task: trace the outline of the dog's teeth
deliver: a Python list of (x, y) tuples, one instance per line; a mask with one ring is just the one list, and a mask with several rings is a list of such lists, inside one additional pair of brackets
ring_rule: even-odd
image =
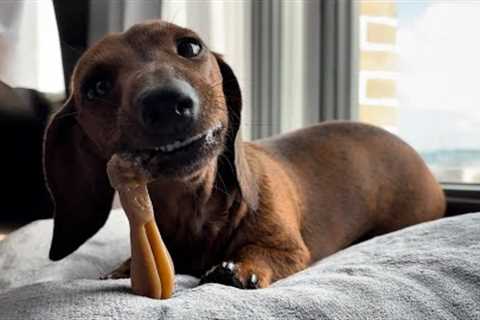
[(210, 144), (213, 143), (214, 143), (213, 132), (215, 130), (211, 129), (207, 132), (206, 137), (206, 143)]
[(198, 134), (190, 138), (185, 141), (185, 144), (189, 144), (201, 138), (202, 136), (202, 134)]
[(220, 128), (221, 128), (221, 124), (219, 124), (209, 130), (205, 133), (201, 133), (182, 141), (177, 140), (170, 144), (169, 144), (154, 148), (155, 151), (170, 152), (177, 149), (184, 147), (202, 138), (203, 137), (205, 137), (206, 143), (211, 144), (215, 142), (214, 139), (214, 132)]

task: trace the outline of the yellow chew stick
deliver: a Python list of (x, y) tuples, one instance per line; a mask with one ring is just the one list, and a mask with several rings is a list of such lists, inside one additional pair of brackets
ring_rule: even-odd
[(107, 170), (111, 184), (119, 193), (120, 200), (129, 220), (131, 241), (131, 281), (133, 291), (137, 294), (159, 299), (169, 298), (173, 293), (175, 284), (173, 263), (166, 247), (162, 240), (161, 236), (155, 221), (152, 203), (148, 194), (147, 184), (148, 180), (147, 175), (139, 168), (130, 162), (122, 159), (118, 155), (114, 155), (107, 165)]
[[(161, 280), (162, 288), (161, 296), (163, 299), (168, 298), (172, 295), (175, 287), (174, 276), (175, 273), (173, 263), (166, 247), (164, 243), (161, 238), (158, 228), (154, 220), (145, 225), (146, 234), (149, 240), (156, 263), (158, 274)], [(163, 252), (167, 253), (165, 255), (161, 254)]]

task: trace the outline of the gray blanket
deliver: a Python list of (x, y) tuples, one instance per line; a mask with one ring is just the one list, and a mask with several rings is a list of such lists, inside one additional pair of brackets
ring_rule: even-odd
[(198, 279), (183, 275), (177, 275), (177, 288), (172, 299), (162, 301), (131, 295), (129, 280), (96, 280), (99, 276), (108, 272), (129, 256), (128, 225), (121, 212), (114, 212), (105, 227), (82, 248), (62, 261), (54, 263), (47, 260), (52, 224), (49, 220), (35, 222), (13, 233), (0, 243), (0, 319), (220, 319), (480, 319), (480, 213), (445, 219), (412, 227), (356, 245), (327, 258), (304, 271), (273, 284), (270, 288), (258, 290), (241, 290), (216, 284), (198, 286)]

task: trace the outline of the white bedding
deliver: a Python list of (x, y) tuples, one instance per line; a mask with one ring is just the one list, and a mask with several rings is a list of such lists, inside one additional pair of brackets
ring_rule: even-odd
[(47, 257), (52, 228), (52, 220), (34, 222), (16, 231), (0, 242), (0, 319), (228, 319), (457, 319), (480, 319), (480, 212), (416, 226), (370, 240), (342, 251), (297, 274), (273, 284), (270, 288), (258, 290), (242, 290), (215, 284), (197, 286), (199, 279), (177, 274), (177, 289), (172, 298), (164, 301), (149, 299), (131, 294), (128, 280), (97, 280), (99, 276), (110, 271), (129, 256), (128, 224), (122, 212), (115, 210), (103, 229), (75, 253), (60, 262), (50, 262)]

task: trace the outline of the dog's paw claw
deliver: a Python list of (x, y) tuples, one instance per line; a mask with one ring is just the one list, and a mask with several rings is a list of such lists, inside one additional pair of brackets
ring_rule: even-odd
[(256, 274), (251, 274), (247, 282), (247, 284), (246, 288), (249, 289), (255, 289), (259, 288), (258, 276), (257, 278)]
[(217, 283), (235, 287), (240, 288), (244, 288), (243, 284), (238, 278), (235, 273), (235, 264), (230, 261), (228, 262), (222, 262), (221, 264), (214, 267), (205, 273), (200, 280), (200, 284), (211, 283)]
[(107, 274), (105, 274), (100, 276), (98, 279), (101, 280), (107, 280), (118, 279), (118, 278), (115, 274), (111, 273)]
[(211, 283), (217, 283), (235, 287), (243, 289), (255, 289), (259, 288), (259, 283), (258, 278), (256, 274), (251, 274), (246, 281), (242, 281), (238, 274), (239, 268), (236, 264), (231, 261), (223, 262), (220, 264), (207, 271), (200, 281), (200, 284)]
[(112, 280), (129, 278), (130, 277), (129, 272), (119, 271), (114, 271), (108, 274), (102, 275), (99, 278), (99, 280)]
[(235, 268), (235, 264), (232, 262), (228, 262), (226, 265), (226, 269), (227, 269), (233, 273)]

